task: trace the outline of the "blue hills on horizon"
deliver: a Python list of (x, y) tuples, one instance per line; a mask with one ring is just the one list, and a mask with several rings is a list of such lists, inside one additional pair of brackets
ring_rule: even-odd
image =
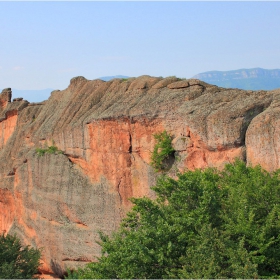
[(235, 88), (247, 90), (271, 90), (275, 89), (280, 88), (280, 69), (271, 69), (255, 68), (250, 69), (244, 69), (225, 71), (211, 71), (205, 72), (198, 74), (193, 77), (194, 78), (201, 80), (207, 83), (216, 85), (220, 87), (229, 88)]

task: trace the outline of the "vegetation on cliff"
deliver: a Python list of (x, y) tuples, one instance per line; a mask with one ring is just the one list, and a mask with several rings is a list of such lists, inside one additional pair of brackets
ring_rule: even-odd
[(48, 148), (36, 148), (36, 153), (38, 156), (42, 156), (46, 154), (46, 153), (53, 154), (61, 154), (64, 152), (60, 150), (59, 151), (58, 147), (57, 147), (53, 145), (51, 146), (46, 147)]
[(29, 246), (22, 246), (20, 240), (16, 236), (6, 235), (8, 236), (1, 235), (0, 238), (0, 279), (27, 279), (32, 278), (37, 271), (40, 264), (40, 259), (41, 253), (39, 249), (30, 248)]
[(102, 255), (97, 263), (90, 263), (85, 268), (69, 273), (69, 278), (181, 278), (280, 278), (280, 253), (279, 249), (280, 241), (280, 171), (271, 174), (263, 170), (259, 166), (252, 168), (247, 166), (242, 162), (238, 161), (231, 165), (227, 165), (223, 171), (219, 171), (212, 169), (189, 171), (179, 175), (177, 180), (165, 176), (158, 180), (157, 185), (153, 188), (157, 195), (157, 200), (146, 198), (132, 198), (134, 206), (122, 223), (120, 229), (110, 237), (101, 233)]
[(172, 136), (165, 131), (162, 132), (157, 134), (153, 135), (156, 141), (156, 143), (153, 150), (151, 158), (151, 164), (156, 170), (157, 171), (162, 171), (166, 169), (167, 167), (167, 162), (166, 162), (171, 155), (174, 154), (175, 150), (172, 146)]

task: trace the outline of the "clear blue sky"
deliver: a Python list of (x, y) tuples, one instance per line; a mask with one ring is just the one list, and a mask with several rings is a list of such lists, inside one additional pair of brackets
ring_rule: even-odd
[(145, 74), (155, 76), (168, 76), (172, 75), (189, 78), (199, 73), (212, 70), (229, 70), (259, 67), (270, 69), (280, 68), (280, 2), (0, 2), (0, 88), (11, 87), (15, 89), (42, 89), (46, 88), (63, 89), (67, 87), (71, 78), (80, 75), (90, 79), (106, 76), (118, 75), (137, 76)]

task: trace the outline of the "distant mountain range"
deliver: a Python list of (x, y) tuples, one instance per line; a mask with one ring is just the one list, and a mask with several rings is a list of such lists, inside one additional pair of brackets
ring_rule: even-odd
[(243, 69), (227, 71), (211, 71), (198, 74), (193, 77), (202, 81), (222, 87), (227, 88), (236, 88), (248, 90), (270, 90), (280, 88), (280, 69), (273, 69), (271, 70), (259, 68), (254, 68), (252, 69)]

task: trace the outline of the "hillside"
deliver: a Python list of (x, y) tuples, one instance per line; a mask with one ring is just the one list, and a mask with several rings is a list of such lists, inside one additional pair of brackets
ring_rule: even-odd
[(272, 90), (280, 87), (280, 69), (276, 69), (270, 70), (259, 68), (255, 68), (251, 69), (243, 69), (228, 71), (211, 71), (198, 74), (192, 78), (203, 80), (202, 81), (222, 87), (227, 88), (236, 88), (248, 90)]
[(33, 246), (43, 247), (43, 270), (62, 274), (66, 267), (76, 267), (95, 260), (93, 256), (100, 256), (100, 248), (96, 241), (100, 230), (108, 234), (118, 228), (121, 219), (131, 206), (130, 197), (155, 197), (151, 187), (155, 184), (158, 174), (151, 165), (151, 154), (155, 145), (154, 134), (165, 130), (172, 135), (172, 144), (175, 151), (174, 157), (170, 158), (168, 175), (174, 176), (180, 171), (211, 166), (220, 168), (237, 157), (245, 161), (249, 165), (260, 165), (269, 171), (280, 168), (279, 156), (280, 152), (280, 130), (279, 119), (280, 89), (272, 91), (250, 91), (220, 88), (195, 79), (181, 80), (175, 77), (161, 78), (142, 76), (137, 78), (115, 79), (107, 82), (100, 80), (88, 80), (82, 77), (74, 77), (65, 90), (52, 92), (49, 99), (40, 103), (30, 103), (24, 100), (12, 101), (11, 88), (4, 89), (0, 96), (0, 231), (18, 235), (22, 241)]

